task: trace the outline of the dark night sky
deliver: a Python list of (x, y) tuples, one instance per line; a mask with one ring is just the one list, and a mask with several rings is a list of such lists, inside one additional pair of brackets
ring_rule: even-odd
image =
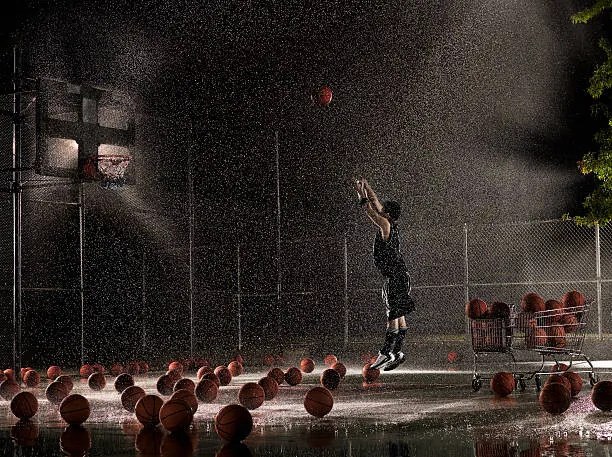
[[(583, 91), (597, 57), (595, 26), (572, 25), (568, 17), (589, 1), (481, 1), (343, 2), (180, 1), (136, 1), (29, 2), (17, 22), (17, 35), (27, 55), (33, 74), (120, 88), (135, 97), (142, 113), (172, 120), (166, 130), (158, 130), (160, 142), (167, 142), (167, 162), (176, 164), (163, 184), (169, 189), (184, 189), (185, 153), (175, 140), (177, 125), (193, 121), (195, 155), (200, 158), (195, 179), (197, 196), (206, 212), (241, 224), (248, 230), (274, 221), (274, 131), (279, 131), (285, 233), (308, 234), (344, 229), (355, 221), (348, 178), (363, 173), (383, 195), (396, 197), (405, 205), (411, 221), (429, 223), (491, 222), (555, 218), (568, 211), (574, 211), (585, 192), (585, 180), (574, 167), (589, 141), (588, 100)], [(326, 110), (311, 104), (309, 94), (324, 83), (334, 89), (334, 101)]]

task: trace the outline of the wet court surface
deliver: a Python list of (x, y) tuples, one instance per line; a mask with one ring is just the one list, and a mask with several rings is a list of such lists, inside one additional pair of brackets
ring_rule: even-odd
[[(226, 404), (237, 403), (238, 388), (246, 382), (259, 380), (267, 371), (250, 372), (234, 378), (231, 385), (221, 388), (217, 400), (211, 404), (200, 403), (191, 429), (185, 434), (169, 434), (161, 428), (151, 430), (142, 428), (133, 415), (122, 408), (119, 395), (113, 388), (113, 378), (108, 376), (106, 388), (100, 392), (91, 391), (85, 381), (76, 382), (73, 393), (81, 393), (90, 400), (92, 412), (82, 431), (67, 429), (57, 410), (44, 397), (45, 383), (33, 391), (39, 399), (39, 411), (30, 424), (20, 425), (11, 412), (7, 401), (0, 401), (0, 455), (21, 456), (63, 456), (60, 441), (65, 451), (89, 447), (89, 456), (124, 456), (147, 455), (186, 456), (441, 456), (612, 456), (612, 413), (602, 413), (590, 401), (590, 387), (586, 378), (583, 390), (563, 415), (551, 416), (539, 407), (534, 382), (528, 382), (525, 392), (516, 391), (507, 398), (499, 399), (490, 392), (486, 383), (478, 393), (471, 389), (471, 371), (437, 372), (418, 372), (403, 370), (383, 374), (376, 384), (363, 384), (360, 367), (353, 367), (334, 394), (334, 408), (324, 419), (317, 419), (307, 414), (303, 406), (303, 396), (309, 388), (319, 383), (320, 370), (305, 375), (302, 384), (294, 387), (282, 385), (277, 397), (252, 412), (254, 430), (241, 446), (227, 447), (215, 433), (213, 416)], [(156, 374), (136, 377), (136, 383), (148, 393), (155, 393)]]

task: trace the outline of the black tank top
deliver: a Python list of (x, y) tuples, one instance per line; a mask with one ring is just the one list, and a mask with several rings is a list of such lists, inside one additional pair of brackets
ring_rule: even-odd
[(377, 230), (374, 242), (373, 251), (374, 263), (382, 275), (386, 277), (390, 277), (396, 274), (405, 272), (407, 270), (405, 262), (401, 253), (399, 230), (396, 224), (391, 224), (390, 235), (387, 241), (383, 240), (381, 231)]

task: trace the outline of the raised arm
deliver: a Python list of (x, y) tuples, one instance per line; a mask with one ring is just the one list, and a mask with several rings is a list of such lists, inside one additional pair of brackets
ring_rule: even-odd
[(375, 194), (365, 180), (357, 180), (356, 189), (360, 199), (360, 204), (365, 207), (366, 213), (371, 221), (380, 228), (383, 239), (387, 240), (389, 238), (390, 230), (390, 224), (388, 219), (383, 214), (383, 208)]
[(369, 184), (365, 179), (361, 179), (366, 195), (365, 195), (368, 199), (370, 204), (374, 209), (377, 212), (381, 214), (383, 213), (383, 206), (378, 199), (375, 193)]

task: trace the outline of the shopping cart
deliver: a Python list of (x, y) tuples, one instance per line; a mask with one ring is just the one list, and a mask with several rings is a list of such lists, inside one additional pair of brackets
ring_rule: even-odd
[[(472, 386), (474, 391), (480, 390), (483, 381), (492, 377), (479, 370), (479, 362), (483, 355), (494, 353), (506, 354), (512, 364), (512, 371), (517, 386), (521, 391), (525, 390), (527, 380), (534, 379), (538, 390), (541, 388), (541, 376), (561, 373), (574, 367), (573, 371), (588, 373), (590, 384), (594, 385), (599, 379), (589, 358), (582, 350), (589, 312), (592, 304), (582, 306), (556, 309), (532, 313), (519, 312), (516, 306), (512, 306), (509, 318), (483, 319), (470, 319), (471, 342), (474, 356)], [(520, 371), (514, 353), (518, 351), (528, 351), (538, 353), (542, 359), (540, 365), (535, 371)], [(557, 371), (543, 371), (547, 359), (551, 359)], [(562, 369), (561, 356), (568, 362), (567, 367)]]

